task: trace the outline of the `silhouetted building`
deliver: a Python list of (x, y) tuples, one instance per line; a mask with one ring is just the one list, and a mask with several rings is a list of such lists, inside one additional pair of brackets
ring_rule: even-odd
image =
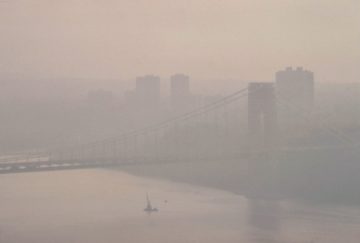
[(262, 145), (266, 147), (274, 146), (276, 141), (277, 131), (277, 112), (275, 92), (274, 83), (255, 82), (249, 83), (248, 108), (248, 123), (251, 141), (252, 139), (255, 146), (260, 146)]
[(301, 67), (294, 69), (289, 67), (284, 70), (276, 72), (276, 84), (277, 94), (278, 98), (284, 102), (288, 102), (288, 104), (294, 106), (294, 109), (302, 110), (308, 112), (312, 110), (314, 105), (314, 76), (313, 72), (305, 70)]
[(178, 74), (171, 76), (171, 82), (170, 86), (171, 98), (173, 109), (177, 110), (180, 109), (180, 110), (184, 109), (188, 106), (189, 102), (190, 94), (190, 85), (189, 80), (190, 80), (189, 76), (182, 74)]
[(158, 105), (160, 101), (160, 78), (157, 76), (150, 75), (146, 75), (146, 76), (136, 78), (136, 87), (135, 94), (137, 103), (139, 106), (144, 108), (149, 107), (153, 107)]

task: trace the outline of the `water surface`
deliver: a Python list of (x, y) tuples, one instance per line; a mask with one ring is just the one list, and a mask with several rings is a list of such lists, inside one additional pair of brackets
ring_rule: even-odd
[[(167, 181), (136, 177), (119, 171), (99, 170), (84, 170), (0, 175), (0, 243), (113, 243), (117, 242), (131, 243), (148, 242), (152, 243), (203, 242), (211, 243), (226, 242), (247, 242), (251, 243), (270, 242), (283, 243), (290, 242), (358, 243), (360, 238), (360, 208), (313, 206), (298, 204), (291, 202), (275, 202), (252, 200), (228, 192)], [(144, 212), (146, 192), (149, 192), (152, 202), (161, 211), (150, 215)]]

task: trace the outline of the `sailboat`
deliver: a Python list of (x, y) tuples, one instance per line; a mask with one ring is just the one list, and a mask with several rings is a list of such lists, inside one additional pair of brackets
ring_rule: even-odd
[(154, 212), (158, 212), (158, 209), (153, 207), (152, 208), (151, 202), (149, 198), (148, 192), (146, 195), (147, 203), (147, 205), (145, 209), (143, 210), (146, 212), (150, 213)]

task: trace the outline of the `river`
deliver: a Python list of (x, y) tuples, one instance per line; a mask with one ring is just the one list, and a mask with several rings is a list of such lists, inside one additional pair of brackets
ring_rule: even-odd
[[(336, 243), (341, 242), (358, 243), (360, 238), (360, 208), (318, 205), (308, 205), (286, 201), (269, 201), (253, 200), (225, 191), (162, 180), (134, 176), (120, 171), (96, 169), (0, 175), (0, 243), (137, 243), (141, 242), (156, 243), (216, 243), (220, 242), (269, 243)], [(150, 214), (144, 212), (147, 191), (149, 193), (152, 203), (159, 208), (159, 212)]]

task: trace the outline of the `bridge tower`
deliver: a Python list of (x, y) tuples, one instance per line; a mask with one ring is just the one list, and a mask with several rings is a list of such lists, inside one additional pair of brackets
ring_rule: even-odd
[(248, 126), (251, 144), (253, 146), (263, 148), (270, 148), (274, 146), (277, 142), (277, 126), (278, 128), (277, 119), (277, 108), (276, 103), (275, 88), (273, 83), (257, 82), (250, 82), (248, 88), (249, 92), (248, 99)]

